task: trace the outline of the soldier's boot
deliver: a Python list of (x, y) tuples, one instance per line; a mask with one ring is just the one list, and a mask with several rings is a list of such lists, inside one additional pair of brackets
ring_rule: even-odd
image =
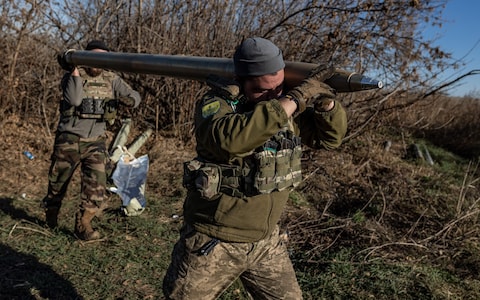
[(58, 220), (59, 208), (57, 207), (46, 207), (45, 210), (45, 220), (48, 227), (52, 229), (57, 227), (58, 225)]
[(107, 197), (105, 197), (105, 198), (101, 203), (98, 209), (95, 213), (95, 217), (99, 218), (99, 219), (103, 217), (103, 213), (110, 207), (109, 203), (107, 203)]
[(94, 230), (91, 225), (91, 222), (95, 215), (96, 210), (89, 209), (85, 209), (85, 210), (77, 212), (76, 217), (75, 231), (75, 235), (80, 239), (88, 241), (91, 240), (95, 240), (100, 239), (101, 236), (99, 232)]

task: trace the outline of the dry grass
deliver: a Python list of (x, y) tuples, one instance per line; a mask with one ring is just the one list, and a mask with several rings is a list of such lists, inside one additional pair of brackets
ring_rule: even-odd
[[(421, 124), (410, 118), (412, 111), (406, 110), (407, 117), (390, 118), (401, 122), (366, 127), (362, 134), (345, 142), (340, 149), (329, 152), (306, 150), (304, 159), (305, 181), (291, 196), (291, 201), (282, 218), (282, 225), (289, 233), (289, 247), (306, 299), (354, 298), (403, 299), (474, 299), (480, 296), (479, 272), (480, 268), (479, 225), (480, 202), (478, 161), (464, 159), (437, 146), (441, 140), (420, 139), (413, 129)], [(138, 155), (148, 153), (150, 158), (147, 192), (150, 209), (139, 219), (123, 219), (110, 213), (98, 223), (108, 233), (106, 239), (94, 244), (80, 243), (71, 237), (72, 218), (75, 207), (73, 203), (62, 213), (64, 230), (54, 233), (42, 227), (43, 213), (37, 205), (45, 193), (50, 154), (53, 138), (46, 135), (40, 124), (34, 120), (24, 120), (12, 116), (2, 121), (2, 152), (8, 154), (0, 161), (1, 175), (0, 211), (2, 246), (19, 263), (21, 256), (37, 259), (49, 276), (71, 291), (73, 286), (82, 297), (112, 295), (119, 297), (161, 298), (160, 283), (178, 227), (170, 215), (180, 214), (184, 192), (180, 185), (182, 163), (194, 156), (193, 143), (185, 143), (163, 132), (151, 138)], [(407, 149), (412, 142), (427, 146), (435, 162), (434, 166), (409, 157)], [(421, 121), (438, 130), (453, 130), (454, 121), (447, 123), (437, 114), (429, 120), (426, 105), (422, 113), (417, 106), (416, 114), (426, 116)], [(80, 271), (102, 283), (100, 290), (92, 290), (83, 277), (72, 271), (73, 260), (85, 262)], [(242, 299), (238, 283), (222, 299)], [(78, 193), (78, 177), (68, 194), (73, 197)], [(38, 299), (42, 299), (42, 281), (36, 278)], [(37, 157), (29, 161), (22, 153), (27, 148)], [(467, 128), (457, 133), (459, 140), (473, 130)], [(89, 264), (83, 254), (92, 256), (97, 265)], [(111, 260), (120, 258), (123, 265), (117, 268)], [(7, 270), (13, 266), (6, 260), (0, 260)], [(131, 133), (133, 137), (142, 129), (139, 124)], [(384, 147), (386, 139), (392, 143), (387, 152)], [(108, 267), (123, 275), (114, 277)], [(474, 113), (472, 107), (462, 112)], [(446, 125), (439, 129), (436, 122)], [(57, 261), (48, 261), (52, 255)], [(11, 293), (17, 290), (9, 286)], [(70, 255), (61, 254), (68, 250)]]

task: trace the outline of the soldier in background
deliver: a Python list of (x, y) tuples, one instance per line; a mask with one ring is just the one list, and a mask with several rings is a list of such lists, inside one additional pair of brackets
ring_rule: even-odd
[(195, 132), (197, 157), (184, 165), (184, 185), (187, 189), (187, 195), (184, 205), (184, 221), (179, 240), (174, 246), (171, 262), (164, 279), (163, 288), (165, 296), (169, 299), (216, 299), (239, 277), (252, 299), (301, 299), (302, 295), (293, 267), (280, 234), (278, 223), (292, 188), (301, 182), (301, 138), (303, 143), (315, 149), (333, 149), (339, 146), (347, 130), (346, 114), (340, 103), (335, 100), (335, 92), (323, 81), (331, 76), (331, 70), (317, 69), (298, 86), (291, 89), (284, 87), (284, 62), (281, 50), (268, 40), (256, 37), (247, 39), (237, 48), (234, 57), (236, 82), (212, 78), (210, 82), (212, 89), (197, 102), (195, 114)]
[[(75, 235), (79, 238), (85, 240), (95, 240), (101, 237), (100, 233), (92, 228), (91, 222), (100, 208), (105, 196), (106, 182), (105, 166), (107, 161), (106, 142), (106, 136), (105, 131), (107, 122), (112, 124), (115, 119), (117, 105), (124, 105), (130, 107), (137, 107), (141, 100), (139, 93), (135, 91), (117, 75), (112, 72), (97, 68), (79, 68), (66, 62), (65, 56), (69, 50), (58, 56), (58, 61), (62, 68), (67, 71), (61, 81), (63, 96), (60, 102), (60, 118), (56, 133), (54, 148), (51, 159), (51, 164), (49, 172), (48, 193), (42, 202), (46, 216), (46, 222), (49, 227), (54, 228), (58, 226), (58, 215), (69, 184), (76, 168), (81, 164), (81, 201), (75, 222)], [(109, 52), (108, 48), (103, 41), (93, 40), (88, 43), (85, 50), (101, 52)]]

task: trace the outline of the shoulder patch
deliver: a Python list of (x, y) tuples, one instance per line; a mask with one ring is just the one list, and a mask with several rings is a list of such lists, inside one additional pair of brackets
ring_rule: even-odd
[(208, 100), (214, 100), (212, 101), (205, 101), (202, 107), (202, 117), (205, 118), (209, 117), (209, 116), (213, 115), (219, 111), (220, 107), (220, 101), (217, 99), (213, 98)]

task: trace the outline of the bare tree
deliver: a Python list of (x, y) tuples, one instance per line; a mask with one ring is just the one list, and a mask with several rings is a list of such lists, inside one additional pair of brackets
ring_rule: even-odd
[[(1, 0), (0, 14), (1, 37), (6, 42), (2, 46), (2, 86), (7, 88), (1, 91), (2, 101), (2, 114), (7, 112), (38, 115), (45, 119), (45, 124), (54, 124), (59, 93), (53, 83), (58, 81), (62, 72), (53, 59), (57, 52), (70, 48), (82, 49), (88, 40), (95, 38), (105, 39), (114, 51), (222, 57), (231, 57), (236, 45), (248, 36), (262, 36), (270, 39), (281, 47), (287, 60), (328, 64), (363, 73), (383, 80), (387, 85), (383, 91), (341, 95), (354, 123), (362, 124), (389, 106), (400, 95), (413, 91), (426, 91), (439, 71), (456, 63), (451, 61), (450, 55), (423, 38), (419, 32), (423, 26), (438, 26), (442, 24), (442, 12), (447, 0), (418, 1), (328, 0), (293, 1), (255, 0), (167, 1), (98, 0), (82, 1)], [(136, 74), (123, 74), (126, 80), (142, 93), (144, 102), (137, 112), (151, 126), (173, 129), (181, 135), (190, 129), (194, 102), (205, 87), (196, 82)], [(30, 99), (43, 94), (41, 105)], [(17, 84), (24, 84), (24, 88), (19, 88)], [(32, 69), (38, 75), (32, 76)]]

